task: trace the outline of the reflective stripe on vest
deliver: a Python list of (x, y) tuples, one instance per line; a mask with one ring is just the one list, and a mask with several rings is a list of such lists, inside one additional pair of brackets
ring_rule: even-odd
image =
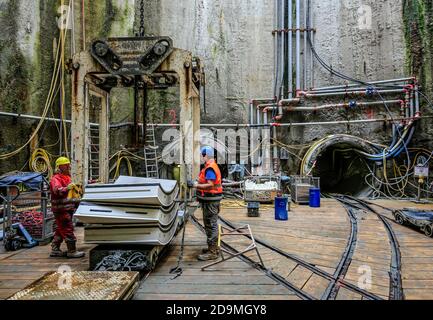
[(216, 177), (215, 181), (214, 182), (214, 186), (211, 188), (203, 190), (198, 189), (199, 193), (203, 196), (206, 194), (222, 194), (223, 190), (222, 185), (222, 179), (220, 170), (217, 164), (214, 159), (210, 159), (205, 165), (204, 169), (203, 170), (202, 169), (198, 178), (198, 183), (201, 184), (206, 184), (207, 180), (205, 176), (205, 173), (208, 168), (210, 168), (214, 170)]
[(68, 211), (73, 210), (75, 210), (77, 201), (74, 199), (57, 199), (53, 200), (52, 198), (51, 203), (51, 210), (54, 212), (59, 212), (64, 210)]

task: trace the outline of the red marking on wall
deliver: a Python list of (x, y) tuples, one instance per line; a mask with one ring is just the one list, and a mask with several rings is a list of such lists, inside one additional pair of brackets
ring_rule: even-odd
[(374, 111), (372, 107), (368, 107), (367, 111), (366, 112), (368, 119), (373, 119), (374, 117)]

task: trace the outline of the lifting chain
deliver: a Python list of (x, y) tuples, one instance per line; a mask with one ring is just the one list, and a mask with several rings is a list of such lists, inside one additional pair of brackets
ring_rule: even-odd
[(144, 0), (141, 0), (140, 5), (140, 23), (139, 36), (142, 37), (145, 35), (144, 24)]

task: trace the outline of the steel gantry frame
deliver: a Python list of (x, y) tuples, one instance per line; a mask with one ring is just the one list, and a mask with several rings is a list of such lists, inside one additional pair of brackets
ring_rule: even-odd
[[(109, 174), (109, 114), (110, 90), (115, 87), (132, 87), (137, 91), (135, 95), (136, 99), (134, 109), (134, 132), (138, 133), (138, 105), (143, 105), (143, 112), (142, 119), (144, 128), (140, 132), (145, 132), (147, 108), (146, 101), (146, 89), (166, 89), (170, 87), (178, 87), (180, 110), (180, 148), (181, 183), (186, 183), (187, 179), (198, 175), (200, 166), (199, 150), (200, 146), (199, 132), (200, 128), (200, 87), (204, 75), (202, 65), (199, 59), (192, 56), (191, 52), (173, 47), (171, 39), (167, 37), (155, 37), (146, 36), (138, 37), (111, 38), (93, 41), (88, 51), (82, 51), (74, 55), (72, 63), (72, 79), (71, 150), (72, 172), (74, 182), (89, 183), (89, 149), (90, 145), (89, 136), (90, 129), (89, 112), (89, 100), (92, 95), (100, 97), (102, 106), (99, 112), (99, 154), (100, 182), (107, 183)], [(140, 142), (136, 133), (133, 143), (138, 146)]]

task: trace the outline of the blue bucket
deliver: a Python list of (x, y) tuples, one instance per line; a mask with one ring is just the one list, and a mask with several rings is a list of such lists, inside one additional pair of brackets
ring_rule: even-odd
[(278, 220), (288, 220), (288, 208), (287, 210), (288, 204), (288, 197), (275, 197), (275, 219)]
[(310, 188), (309, 191), (309, 206), (315, 208), (321, 207), (320, 206), (320, 188)]

